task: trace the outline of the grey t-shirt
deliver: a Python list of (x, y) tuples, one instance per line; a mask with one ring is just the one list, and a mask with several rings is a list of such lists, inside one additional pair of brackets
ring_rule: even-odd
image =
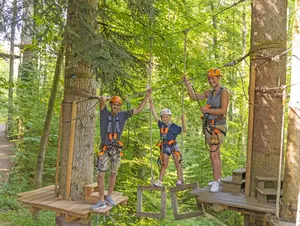
[[(109, 115), (111, 115), (111, 113), (112, 112), (108, 111), (106, 105), (102, 111), (100, 111), (100, 127), (101, 143), (107, 145), (111, 144), (108, 138), (108, 134), (107, 130), (108, 130), (109, 119)], [(128, 110), (130, 111), (123, 111), (119, 112), (118, 117), (119, 115), (119, 123), (120, 133), (118, 133), (117, 140), (120, 140), (120, 138), (123, 132), (127, 119), (131, 117), (133, 113), (133, 110)], [(112, 117), (112, 128), (116, 127), (115, 126), (116, 121), (116, 117)]]
[[(208, 99), (206, 103), (207, 104), (211, 105), (211, 109), (220, 109), (222, 105), (222, 93), (223, 89), (226, 89), (223, 87), (221, 87), (219, 91), (216, 95), (217, 96), (213, 96), (213, 91), (210, 91), (210, 93)], [(208, 114), (208, 119), (216, 119), (222, 116), (219, 115), (216, 115)], [(224, 118), (217, 122), (215, 123), (217, 124), (226, 124), (226, 119)]]

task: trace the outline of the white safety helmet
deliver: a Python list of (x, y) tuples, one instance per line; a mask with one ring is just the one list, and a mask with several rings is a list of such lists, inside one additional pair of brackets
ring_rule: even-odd
[(172, 115), (171, 111), (169, 110), (171, 109), (165, 108), (161, 110), (160, 115), (161, 116), (165, 114), (170, 115)]

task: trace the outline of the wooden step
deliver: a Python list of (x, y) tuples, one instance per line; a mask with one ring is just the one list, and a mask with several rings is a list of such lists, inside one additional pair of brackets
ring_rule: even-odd
[[(272, 203), (276, 201), (277, 190), (276, 189), (268, 188), (263, 188), (265, 189), (259, 188), (257, 186), (256, 191), (257, 200), (258, 200), (262, 203)], [(282, 196), (282, 191), (280, 192), (281, 194)]]
[(232, 176), (228, 176), (228, 177), (221, 179), (222, 183), (222, 191), (224, 192), (239, 193), (241, 189), (243, 189), (245, 186), (245, 180), (243, 180), (239, 183), (236, 183), (232, 182)]
[[(256, 180), (261, 181), (278, 181), (278, 177), (274, 177), (260, 176), (256, 176)], [(281, 178), (281, 181), (283, 181), (283, 178)]]
[(243, 179), (244, 181), (246, 177), (246, 169), (244, 168), (240, 168), (235, 170), (232, 172), (232, 182), (237, 184), (242, 183)]
[[(262, 189), (268, 188), (269, 189), (277, 189), (277, 185), (278, 179), (277, 177), (258, 176), (254, 177), (256, 178), (256, 187)], [(281, 179), (281, 188), (283, 185), (283, 179)]]
[(85, 186), (85, 194), (90, 196), (93, 192), (97, 192), (98, 190), (98, 183), (96, 182), (93, 183)]

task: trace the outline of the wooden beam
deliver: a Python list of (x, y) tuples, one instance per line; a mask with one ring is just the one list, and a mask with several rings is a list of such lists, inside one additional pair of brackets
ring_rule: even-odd
[(35, 213), (41, 210), (40, 208), (31, 207), (30, 209), (29, 207), (29, 212), (31, 213)]
[[(185, 219), (199, 216), (203, 216), (204, 211), (198, 211), (188, 212), (180, 214), (178, 208), (177, 196), (176, 194), (177, 192), (186, 190), (191, 189), (195, 190), (195, 189), (199, 188), (199, 186), (197, 182), (196, 183), (188, 184), (184, 184), (184, 185), (172, 188), (170, 188), (171, 198), (172, 207), (173, 211), (174, 218), (177, 220)], [(196, 199), (196, 204), (197, 202), (197, 197)]]
[(60, 156), (61, 140), (62, 130), (62, 126), (63, 116), (62, 118), (63, 110), (63, 104), (61, 104), (60, 113), (60, 122), (59, 133), (58, 140), (57, 151), (56, 168), (55, 186), (55, 196), (57, 196), (57, 190), (58, 180), (59, 170)]
[(10, 59), (11, 57), (19, 59), (20, 58), (22, 58), (18, 55), (13, 55), (4, 53), (0, 53), (0, 58), (6, 59)]
[[(137, 191), (137, 214), (135, 214), (139, 217), (144, 217), (151, 218), (162, 219), (166, 217), (166, 188), (163, 186), (164, 187), (145, 186), (138, 186)], [(160, 213), (146, 212), (142, 212), (142, 193), (144, 190), (153, 191), (161, 191), (161, 206)]]
[(76, 106), (76, 101), (73, 101), (72, 104), (71, 124), (70, 131), (70, 138), (68, 154), (67, 173), (66, 183), (66, 187), (65, 196), (66, 200), (69, 200), (70, 196), (71, 182), (72, 169), (73, 163), (74, 143), (75, 132), (76, 120), (76, 110), (77, 104)]
[(245, 193), (248, 197), (250, 195), (251, 175), (252, 156), (253, 134), (253, 123), (254, 113), (255, 93), (256, 73), (256, 67), (253, 65), (251, 65), (250, 81), (249, 90), (249, 107), (248, 126), (248, 140), (247, 149), (246, 168), (246, 176), (245, 189)]

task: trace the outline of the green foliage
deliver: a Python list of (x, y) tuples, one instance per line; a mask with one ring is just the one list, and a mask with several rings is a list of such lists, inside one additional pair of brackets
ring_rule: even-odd
[[(150, 82), (148, 68), (150, 50), (153, 55), (153, 71), (150, 84), (153, 90), (153, 97), (157, 111), (167, 106), (173, 113), (172, 120), (179, 125), (182, 108), (181, 103), (182, 90), (184, 92), (184, 111), (188, 131), (184, 135), (183, 146), (180, 146), (184, 160), (183, 164), (186, 183), (197, 181), (202, 188), (212, 179), (209, 153), (204, 142), (198, 102), (189, 99), (181, 81), (182, 74), (186, 72), (197, 92), (201, 92), (210, 88), (206, 80), (206, 70), (212, 67), (221, 67), (226, 63), (243, 56), (249, 49), (250, 4), (246, 1), (215, 17), (215, 26), (211, 17), (231, 5), (232, 1), (217, 2), (212, 0), (200, 1), (147, 1), (133, 0), (121, 1), (98, 1), (98, 9), (82, 4), (75, 9), (79, 19), (92, 15), (97, 25), (83, 23), (79, 28), (67, 29), (65, 33), (84, 40), (84, 46), (74, 46), (77, 60), (87, 62), (98, 80), (101, 95), (119, 95), (127, 99), (128, 109), (137, 107), (145, 95), (146, 84)], [(18, 192), (33, 189), (34, 172), (53, 75), (57, 48), (62, 40), (62, 28), (66, 22), (66, 1), (36, 1), (34, 19), (33, 44), (26, 49), (33, 51), (36, 57), (31, 63), (21, 65), (19, 79), (12, 84), (7, 83), (8, 68), (0, 60), (0, 78), (1, 116), (6, 111), (7, 94), (8, 85), (14, 85), (14, 129), (11, 134), (17, 141), (17, 151), (15, 157), (15, 165), (10, 182), (1, 189), (0, 203), (1, 209), (0, 220), (14, 225), (54, 225), (54, 214), (48, 212), (42, 213), (40, 220), (36, 221), (30, 218), (30, 214), (17, 203), (14, 197)], [(128, 205), (116, 208), (113, 212), (115, 220), (121, 225), (219, 225), (212, 220), (203, 217), (175, 222), (172, 216), (170, 196), (167, 205), (168, 220), (142, 219), (135, 217), (136, 207), (136, 185), (149, 185), (152, 175), (157, 179), (159, 171), (156, 162), (160, 152), (155, 146), (160, 137), (156, 122), (149, 125), (150, 113), (148, 109), (130, 119), (127, 123), (122, 139), (125, 146), (124, 155), (115, 190), (121, 191), (129, 197)], [(243, 62), (236, 68), (222, 68), (223, 75), (222, 84), (231, 92), (228, 116), (228, 133), (221, 152), (223, 163), (223, 177), (230, 175), (233, 170), (245, 165), (248, 114), (247, 109), (248, 65)], [(53, 184), (54, 180), (60, 105), (63, 93), (63, 80), (61, 85), (55, 105), (45, 162), (44, 185)], [(214, 216), (228, 225), (242, 225), (242, 215), (226, 211)], [(145, 192), (144, 208), (148, 211), (158, 211), (160, 195)], [(179, 197), (180, 210), (195, 210), (195, 200), (187, 193), (181, 193)], [(177, 172), (171, 159), (164, 184), (169, 187), (175, 186)], [(99, 121), (97, 121), (95, 137), (95, 157), (100, 143)], [(184, 59), (184, 32), (188, 29), (187, 37), (186, 66)], [(110, 221), (104, 222), (101, 217), (98, 221), (99, 225), (113, 225)], [(150, 144), (150, 127), (152, 127), (152, 144)], [(97, 223), (97, 217), (93, 216), (93, 224)], [(199, 105), (206, 105), (203, 100)], [(181, 136), (177, 142), (181, 144)], [(149, 45), (152, 38), (152, 47)], [(123, 110), (127, 108), (124, 103)]]

